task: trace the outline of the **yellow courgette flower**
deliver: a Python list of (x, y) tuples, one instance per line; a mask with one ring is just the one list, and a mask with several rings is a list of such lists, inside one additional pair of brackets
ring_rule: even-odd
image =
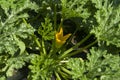
[(55, 36), (56, 38), (56, 47), (59, 48), (62, 46), (71, 35), (72, 34), (68, 34), (64, 36), (63, 35), (63, 30), (61, 26), (59, 33), (58, 31)]

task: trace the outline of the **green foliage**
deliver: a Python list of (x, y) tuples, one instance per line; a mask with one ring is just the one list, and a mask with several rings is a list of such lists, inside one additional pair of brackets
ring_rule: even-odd
[(85, 8), (85, 4), (86, 5), (88, 0), (61, 0), (62, 8), (62, 17), (66, 19), (67, 18), (76, 17), (80, 17), (85, 18), (89, 17), (90, 13), (89, 15), (87, 8)]
[(58, 66), (57, 60), (54, 60), (54, 58), (49, 58), (46, 56), (43, 55), (39, 56), (41, 55), (36, 55), (35, 58), (31, 59), (31, 65), (28, 67), (32, 70), (31, 71), (30, 75), (29, 80), (51, 80), (53, 72), (55, 71)]
[(79, 58), (75, 58), (69, 59), (69, 62), (67, 64), (68, 69), (71, 71), (72, 78), (75, 80), (79, 80), (77, 79), (82, 80), (119, 80), (120, 78), (119, 79), (120, 73), (120, 62), (119, 64), (120, 59), (119, 55), (117, 55), (107, 54), (107, 52), (96, 48), (92, 48), (90, 51), (90, 54), (87, 55), (87, 59), (89, 59), (84, 61)]
[(85, 70), (85, 65), (83, 64), (85, 64), (83, 60), (81, 59), (83, 58), (72, 58), (70, 59), (69, 59), (67, 64), (67, 68), (71, 70), (72, 79), (76, 80), (79, 79), (84, 79), (85, 80), (85, 74), (84, 76)]
[[(0, 66), (1, 66), (0, 71), (1, 74), (0, 75), (5, 75), (9, 73), (12, 75), (11, 71), (9, 71), (10, 69), (14, 70), (15, 68), (18, 69), (22, 68), (23, 65), (25, 65), (25, 62), (28, 61), (28, 57), (24, 54), (26, 54), (25, 50), (26, 48), (24, 41), (23, 43), (23, 39), (27, 39), (29, 36), (33, 34), (34, 30), (32, 27), (27, 27), (23, 21), (22, 18), (27, 18), (30, 16), (27, 13), (27, 11), (31, 10), (35, 10), (36, 12), (37, 8), (37, 4), (36, 6), (35, 3), (33, 3), (28, 0), (19, 0), (21, 1), (13, 0), (0, 0), (0, 12), (1, 10), (0, 15), (0, 61), (1, 59)], [(8, 74), (7, 76), (9, 76)], [(1, 78), (2, 80), (2, 77)]]
[(118, 46), (116, 47), (120, 47), (120, 6), (116, 7), (111, 6), (114, 4), (110, 3), (110, 1), (108, 0), (92, 0), (93, 3), (95, 3), (95, 7), (98, 9), (95, 15), (93, 16), (96, 18), (98, 25), (95, 25), (93, 28), (92, 33), (94, 33), (98, 40), (99, 41), (106, 41), (107, 45), (112, 44)]
[(0, 80), (5, 80), (5, 77), (0, 77)]
[(119, 63), (120, 59), (119, 55), (115, 55), (109, 54), (105, 51), (98, 49), (92, 48), (90, 52), (91, 52), (91, 56), (89, 53), (88, 56), (88, 60), (90, 60), (86, 63), (88, 67), (88, 73), (87, 74), (91, 80), (94, 78), (97, 78), (98, 77), (102, 80), (115, 80), (113, 79), (118, 80), (119, 80), (119, 77), (115, 75), (119, 75), (120, 71), (119, 67), (120, 65)]
[[(119, 75), (120, 77), (120, 55), (119, 57), (120, 49), (120, 1), (116, 0), (0, 0), (0, 80), (7, 80), (10, 78), (13, 80), (15, 70), (18, 71), (24, 68), (30, 70), (24, 76), (29, 80), (53, 80), (51, 79), (60, 80), (120, 80)], [(56, 31), (62, 26), (64, 35), (67, 33), (72, 33), (71, 37), (66, 42), (63, 46), (59, 48), (55, 47), (56, 43)], [(61, 36), (57, 39), (63, 40)], [(15, 80), (19, 80), (19, 77), (16, 77)], [(70, 27), (72, 29), (66, 29)], [(24, 74), (19, 73), (23, 76)], [(23, 72), (26, 70), (22, 70)]]
[[(0, 24), (1, 22), (0, 29), (0, 35), (1, 33), (0, 37), (1, 35), (0, 40), (1, 42), (0, 43), (1, 47), (0, 45), (0, 53), (5, 52), (13, 55), (18, 49), (16, 48), (21, 47), (19, 48), (24, 47), (24, 42), (23, 44), (21, 40), (18, 39), (21, 38), (27, 38), (29, 34), (30, 35), (33, 34), (34, 29), (33, 31), (33, 29), (29, 27), (29, 28), (23, 23), (22, 18), (27, 18), (28, 16), (29, 15), (25, 12), (21, 12), (24, 11), (26, 9), (30, 9), (28, 8), (32, 9), (33, 8), (33, 9), (37, 7), (34, 6), (34, 4), (33, 4), (27, 0), (25, 2), (24, 0), (20, 1), (13, 0), (9, 2), (2, 0), (0, 2), (1, 6), (1, 10), (3, 10), (0, 16), (1, 17), (0, 22), (1, 20)], [(20, 44), (22, 43), (23, 45), (21, 46)], [(33, 7), (31, 8), (32, 5)]]
[[(13, 16), (16, 16), (16, 14), (18, 14), (19, 12), (22, 12), (23, 10), (28, 8), (37, 10), (38, 7), (35, 5), (35, 3), (30, 2), (30, 0), (21, 0), (21, 1), (17, 1), (17, 0), (8, 0), (6, 1), (5, 0), (3, 1), (3, 0), (0, 1), (1, 8), (2, 8), (7, 16), (7, 17), (10, 16), (9, 18), (11, 19)], [(16, 17), (16, 18), (19, 18), (19, 17)], [(33, 6), (31, 7), (31, 6)], [(14, 14), (14, 15), (13, 15)], [(11, 15), (11, 16), (10, 15)], [(13, 21), (14, 21), (14, 20)]]
[(38, 30), (38, 32), (42, 37), (44, 40), (49, 40), (54, 39), (54, 36), (55, 32), (53, 30), (53, 26), (51, 22), (50, 24), (50, 19), (46, 18), (45, 19), (45, 23), (41, 23), (41, 25)]
[(34, 55), (30, 55), (24, 54), (25, 55), (21, 55), (16, 57), (12, 57), (7, 60), (6, 65), (6, 66), (10, 68), (8, 69), (6, 74), (8, 75), (6, 76), (12, 76), (15, 69), (19, 69), (26, 65), (26, 62), (30, 62), (28, 61), (32, 58), (34, 58)]
[[(3, 78), (4, 76), (4, 80), (6, 80), (6, 77), (10, 77), (14, 75), (14, 71), (21, 68), (26, 65), (26, 62), (29, 62), (30, 59), (35, 57), (32, 55), (27, 55), (27, 52), (26, 54), (14, 57), (8, 58), (3, 59), (2, 61), (4, 61), (0, 64), (1, 66), (0, 71), (0, 75), (1, 77), (0, 78)], [(5, 55), (5, 57), (6, 57), (6, 56)]]

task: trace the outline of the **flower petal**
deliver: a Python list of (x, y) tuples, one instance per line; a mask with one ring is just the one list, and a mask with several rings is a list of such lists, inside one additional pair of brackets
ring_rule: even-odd
[(68, 35), (63, 36), (62, 40), (65, 41), (72, 35), (70, 34), (66, 34)]
[(59, 33), (59, 35), (60, 33), (63, 38), (63, 28), (61, 26)]
[(68, 34), (64, 36), (63, 35), (63, 30), (61, 26), (59, 33), (58, 31), (55, 36), (56, 38), (56, 47), (59, 48), (63, 45), (70, 36), (72, 34)]

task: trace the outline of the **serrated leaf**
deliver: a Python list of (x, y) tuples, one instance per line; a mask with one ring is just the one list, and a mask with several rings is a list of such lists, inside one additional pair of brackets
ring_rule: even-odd
[[(107, 80), (119, 80), (120, 67), (119, 69), (120, 63), (119, 64), (120, 59), (120, 56), (118, 55), (116, 55), (108, 54), (106, 50), (103, 50), (99, 48), (92, 48), (90, 51), (91, 54), (88, 54), (88, 61), (86, 62), (87, 68), (86, 68), (88, 72), (86, 74), (88, 79), (92, 80), (96, 79)], [(99, 78), (97, 77), (98, 75), (99, 77)]]
[(16, 42), (19, 47), (20, 51), (20, 54), (24, 53), (26, 47), (25, 46), (24, 42), (20, 40), (14, 35), (13, 35)]
[(76, 17), (88, 18), (90, 14), (88, 12), (86, 8), (84, 8), (84, 7), (88, 0), (69, 0), (71, 1), (65, 0), (61, 0), (62, 8), (62, 12), (63, 18), (67, 18)]
[(52, 23), (51, 23), (49, 18), (45, 18), (45, 23), (42, 22), (40, 28), (39, 26), (38, 32), (42, 37), (44, 40), (50, 40), (54, 39), (54, 35), (55, 31), (54, 32), (53, 27)]
[[(102, 41), (106, 41), (107, 46), (108, 45), (112, 44), (113, 45), (117, 45), (115, 46), (120, 47), (120, 23), (119, 25), (120, 21), (120, 6), (116, 7), (113, 6), (112, 3), (111, 4), (109, 0), (100, 0), (102, 1), (98, 0), (92, 0), (94, 4), (95, 3), (96, 4), (96, 8), (98, 9), (95, 15), (95, 17), (98, 23), (98, 25), (95, 25), (92, 30), (91, 33), (94, 33), (97, 38), (99, 42)], [(99, 6), (98, 4), (99, 2)]]
[(79, 79), (83, 79), (85, 76), (83, 74), (85, 71), (84, 60), (83, 62), (82, 58), (72, 58), (68, 60), (67, 67), (71, 72), (72, 79), (76, 80)]

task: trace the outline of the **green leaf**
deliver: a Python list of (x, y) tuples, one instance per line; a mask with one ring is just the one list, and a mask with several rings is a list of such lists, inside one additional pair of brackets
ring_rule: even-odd
[(0, 80), (6, 80), (5, 76), (0, 76)]
[[(24, 1), (24, 0), (19, 1), (15, 0), (10, 1), (12, 0), (5, 1), (7, 0), (0, 0), (0, 4), (1, 4), (0, 10), (2, 11), (0, 15), (0, 46), (1, 44), (0, 49), (0, 54), (5, 52), (6, 53), (13, 55), (20, 49), (21, 53), (24, 51), (24, 43), (20, 42), (23, 40), (15, 41), (15, 40), (13, 36), (15, 35), (21, 39), (21, 38), (24, 39), (28, 38), (30, 35), (34, 33), (34, 29), (31, 27), (26, 27), (25, 22), (24, 24), (21, 18), (27, 18), (28, 16), (27, 10), (28, 12), (30, 9), (34, 9), (36, 10), (35, 6), (37, 7), (36, 5), (28, 0)], [(25, 11), (23, 10), (28, 9)], [(31, 7), (32, 6), (34, 7)], [(18, 44), (19, 43), (21, 44)]]
[(119, 60), (120, 62), (120, 56), (118, 55), (116, 55), (108, 54), (106, 50), (102, 50), (98, 48), (99, 49), (95, 48), (93, 48), (90, 50), (90, 54), (88, 54), (88, 61), (86, 63), (87, 68), (86, 69), (87, 72), (86, 75), (89, 80), (99, 79), (102, 80), (119, 80), (120, 78), (119, 79), (120, 73), (119, 75), (120, 71), (120, 65)]
[(14, 73), (13, 73), (15, 69), (17, 70), (21, 68), (27, 64), (25, 63), (30, 61), (30, 59), (31, 59), (35, 56), (33, 55), (27, 55), (27, 53), (25, 53), (16, 57), (12, 57), (7, 60), (6, 65), (8, 68), (7, 73), (6, 71), (7, 78), (9, 76), (13, 76)]
[(100, 61), (101, 63), (101, 57), (107, 53), (107, 51), (105, 50), (100, 50), (96, 48), (92, 48), (91, 50), (90, 48), (90, 53), (92, 53), (87, 55), (87, 59), (90, 61), (87, 63), (88, 69), (89, 70), (91, 71), (92, 69), (96, 69), (97, 66), (98, 68)]
[(73, 58), (69, 59), (67, 64), (67, 68), (70, 69), (71, 73), (72, 79), (76, 80), (80, 79), (84, 80), (82, 79), (86, 80), (84, 73), (85, 72), (85, 68), (84, 61), (83, 62), (82, 58)]
[(93, 28), (91, 32), (92, 33), (94, 33), (97, 38), (99, 42), (102, 41), (106, 41), (107, 46), (108, 45), (112, 44), (113, 45), (117, 45), (115, 46), (120, 47), (120, 6), (116, 7), (114, 7), (112, 3), (111, 4), (109, 0), (92, 0), (93, 4), (94, 2), (97, 9), (98, 9), (94, 17), (96, 18), (98, 24), (93, 26)]
[(30, 75), (29, 78), (31, 80), (51, 80), (53, 73), (57, 68), (59, 65), (59, 63), (57, 62), (58, 61), (52, 58), (48, 58), (47, 56), (41, 55), (35, 55), (34, 58), (31, 59), (31, 65), (29, 65), (29, 68), (31, 71), (29, 75)]
[(20, 50), (20, 54), (24, 53), (26, 47), (25, 46), (24, 42), (20, 41), (15, 35), (13, 35), (17, 45), (18, 45)]
[(85, 3), (86, 5), (88, 0), (68, 0), (70, 1), (66, 0), (61, 0), (62, 8), (62, 17), (66, 19), (66, 18), (77, 17), (88, 18), (90, 14), (88, 12), (87, 8), (85, 8)]
[[(19, 0), (21, 1), (15, 0), (6, 0), (8, 1), (4, 0), (0, 0), (0, 4), (3, 9), (4, 9), (5, 13), (7, 16), (12, 15), (8, 18), (11, 18), (25, 9), (28, 8), (36, 10), (38, 9), (38, 6), (34, 3), (33, 3), (29, 0)], [(32, 6), (32, 7), (31, 8), (31, 6)]]
[(51, 23), (49, 18), (45, 18), (45, 23), (42, 22), (40, 28), (39, 26), (38, 32), (42, 37), (44, 40), (49, 40), (54, 39), (55, 30), (54, 32), (53, 27), (52, 23)]

